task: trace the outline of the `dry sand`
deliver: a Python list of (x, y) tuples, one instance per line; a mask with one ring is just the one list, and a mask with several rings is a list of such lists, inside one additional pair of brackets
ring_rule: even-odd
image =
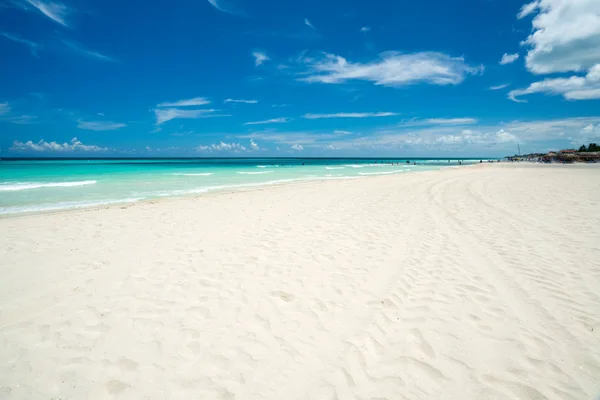
[(3, 219), (0, 224), (0, 398), (13, 399), (488, 399), (592, 399), (600, 392), (600, 166), (483, 165), (456, 169), (344, 181), (310, 183), (130, 206)]

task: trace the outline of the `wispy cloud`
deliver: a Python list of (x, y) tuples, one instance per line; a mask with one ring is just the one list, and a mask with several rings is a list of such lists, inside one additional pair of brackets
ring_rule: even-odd
[(508, 87), (511, 84), (500, 84), (502, 85), (498, 85), (489, 87), (490, 90), (500, 90)]
[(267, 120), (257, 121), (247, 122), (243, 124), (245, 125), (259, 125), (264, 124), (281, 123), (285, 123), (290, 121), (290, 119), (285, 117), (280, 117), (278, 118), (269, 119)]
[(361, 27), (360, 31), (364, 33), (366, 33), (372, 30), (371, 29), (369, 26), (364, 26), (362, 27)]
[(42, 13), (47, 17), (58, 23), (63, 26), (68, 27), (66, 20), (67, 16), (73, 11), (70, 8), (63, 4), (58, 2), (35, 0), (23, 0), (28, 4), (34, 7)]
[(499, 62), (500, 65), (504, 65), (513, 63), (514, 62), (519, 58), (519, 54), (518, 53), (510, 54), (504, 53), (500, 61)]
[(303, 151), (305, 147), (300, 144), (295, 144), (291, 146), (290, 146), (292, 150), (299, 151)]
[(423, 120), (428, 124), (441, 125), (455, 125), (472, 124), (477, 123), (477, 119), (471, 118), (432, 118), (430, 119)]
[(80, 140), (75, 137), (70, 142), (61, 144), (53, 141), (51, 142), (47, 142), (43, 139), (37, 142), (29, 141), (25, 142), (19, 141), (14, 141), (10, 150), (19, 152), (20, 151), (52, 152), (75, 152), (79, 151), (86, 152), (99, 152), (109, 150), (105, 147), (101, 147), (96, 145), (85, 145)]
[(195, 98), (180, 100), (172, 102), (163, 102), (158, 104), (157, 107), (180, 107), (199, 106), (209, 104), (212, 102), (204, 97), (197, 97)]
[(72, 50), (80, 54), (90, 58), (102, 61), (111, 62), (118, 62), (118, 60), (109, 56), (103, 54), (93, 50), (86, 49), (75, 43), (67, 40), (62, 40), (63, 43)]
[(457, 118), (440, 118), (418, 119), (413, 119), (401, 122), (398, 126), (403, 127), (411, 127), (434, 126), (455, 126), (476, 124), (478, 120), (474, 118), (464, 117)]
[(8, 114), (11, 110), (11, 107), (8, 102), (3, 102), (1, 103), (0, 104), (0, 116)]
[(541, 1), (537, 0), (526, 4), (521, 7), (520, 11), (517, 16), (518, 19), (521, 19), (529, 15), (535, 11), (538, 7), (540, 4), (540, 2)]
[(16, 116), (12, 116), (4, 119), (12, 123), (20, 125), (24, 125), (35, 124), (39, 123), (39, 120), (37, 116), (27, 115), (20, 115)]
[(216, 9), (222, 12), (237, 15), (243, 15), (243, 13), (241, 9), (240, 9), (236, 6), (232, 4), (230, 0), (208, 0), (209, 3)]
[(12, 41), (26, 45), (29, 49), (31, 53), (35, 58), (39, 57), (38, 51), (41, 46), (39, 44), (29, 40), (22, 38), (18, 35), (12, 34), (5, 32), (1, 32), (0, 35)]
[(255, 59), (255, 66), (257, 66), (257, 67), (261, 65), (266, 61), (270, 60), (270, 58), (263, 52), (256, 51), (252, 53), (252, 54)]
[(237, 99), (233, 99), (229, 98), (225, 100), (224, 99), (224, 103), (237, 103), (252, 104), (256, 104), (259, 102), (256, 100), (251, 100)]
[(87, 121), (79, 120), (77, 127), (81, 129), (87, 130), (98, 131), (105, 131), (114, 130), (125, 127), (127, 124), (108, 121)]
[(339, 118), (363, 118), (384, 117), (395, 116), (399, 114), (392, 112), (364, 112), (362, 113), (345, 113), (323, 114), (315, 114), (309, 113), (304, 115), (303, 118), (308, 119), (316, 119)]
[(440, 85), (455, 85), (461, 83), (467, 75), (474, 75), (482, 72), (484, 67), (474, 67), (467, 65), (463, 57), (452, 57), (442, 53), (432, 52), (426, 52), (407, 54), (396, 52), (386, 52), (381, 54), (380, 58), (368, 63), (353, 63), (340, 56), (327, 54), (319, 58), (300, 57), (300, 62), (307, 66), (308, 70), (303, 72), (300, 80), (307, 82), (315, 82), (333, 84), (339, 84), (354, 80), (359, 80), (372, 82), (376, 85), (380, 85), (392, 87), (399, 87), (419, 83), (426, 83)]
[(310, 21), (306, 18), (304, 20), (305, 25), (306, 25), (312, 29), (313, 29), (317, 30), (316, 29)]
[(349, 131), (340, 130), (336, 130), (335, 129), (334, 134), (343, 135), (350, 135), (353, 133)]
[(516, 102), (525, 102), (525, 100), (521, 100), (517, 97), (537, 93), (542, 93), (554, 95), (561, 95), (568, 100), (583, 100), (600, 99), (600, 64), (597, 64), (589, 70), (585, 76), (573, 76), (566, 78), (555, 78), (545, 79), (541, 81), (532, 83), (527, 88), (509, 91), (508, 98)]
[(213, 117), (217, 117), (228, 116), (226, 115), (218, 115), (213, 113), (220, 110), (210, 109), (189, 109), (167, 108), (158, 108), (154, 110), (156, 118), (156, 124), (159, 125), (171, 120), (178, 119), (193, 119)]

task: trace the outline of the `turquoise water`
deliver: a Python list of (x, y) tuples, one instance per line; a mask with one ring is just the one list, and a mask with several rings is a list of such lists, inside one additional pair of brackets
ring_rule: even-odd
[[(458, 160), (424, 159), (287, 159), (266, 158), (238, 159), (173, 159), (83, 160), (0, 160), (0, 215), (43, 212), (75, 208), (91, 207), (108, 204), (128, 203), (157, 198), (190, 196), (220, 190), (230, 190), (298, 181), (345, 179), (394, 174), (402, 174), (458, 165)], [(462, 164), (480, 161), (463, 159)]]

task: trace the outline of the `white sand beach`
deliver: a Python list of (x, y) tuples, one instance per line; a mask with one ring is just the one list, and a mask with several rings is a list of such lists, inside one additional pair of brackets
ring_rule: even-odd
[(593, 399), (600, 394), (600, 165), (502, 165), (473, 166), (351, 180), (314, 182), (124, 206), (0, 219), (0, 399), (442, 399)]

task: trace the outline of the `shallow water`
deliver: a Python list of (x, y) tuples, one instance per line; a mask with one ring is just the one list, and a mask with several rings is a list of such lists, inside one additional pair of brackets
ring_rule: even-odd
[[(458, 165), (458, 159), (304, 159), (260, 158), (204, 159), (160, 159), (62, 160), (0, 160), (0, 215), (7, 214), (30, 213), (99, 206), (104, 204), (129, 203), (146, 199), (194, 195), (219, 190), (226, 190), (301, 181), (332, 179), (349, 179), (372, 176), (396, 174), (438, 169), (450, 165)], [(463, 164), (478, 163), (479, 159), (463, 160)]]

